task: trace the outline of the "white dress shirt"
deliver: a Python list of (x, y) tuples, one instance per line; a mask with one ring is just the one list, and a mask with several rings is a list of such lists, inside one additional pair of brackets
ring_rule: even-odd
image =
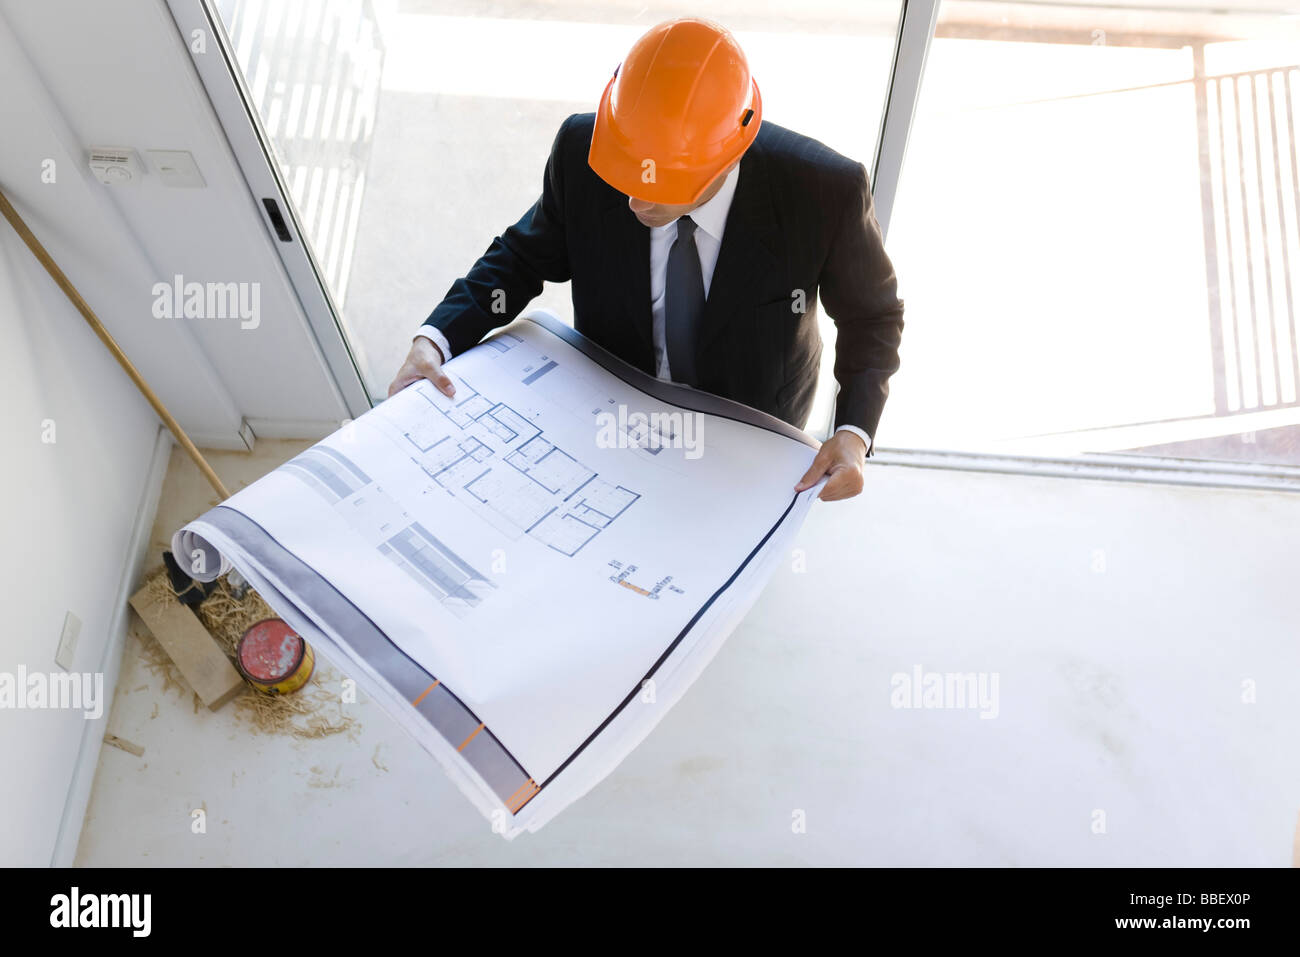
[[(721, 188), (712, 198), (689, 213), (697, 228), (694, 235), (700, 261), (706, 298), (709, 291), (739, 176), (739, 164), (728, 173)], [(650, 228), (650, 284), (652, 319), (652, 332), (657, 378), (671, 382), (665, 328), (665, 301), (668, 251), (677, 238), (677, 220), (665, 226)], [(416, 333), (433, 341), (442, 353), (445, 361), (451, 358), (450, 347), (443, 333), (434, 327), (425, 325)], [(849, 431), (859, 436), (869, 449), (871, 444), (870, 436), (861, 428), (845, 424), (835, 431)]]
[[(665, 315), (667, 264), (669, 250), (677, 238), (677, 220), (665, 226), (650, 228), (650, 284), (653, 338), (656, 362), (657, 377), (662, 380), (671, 381), (666, 342)], [(698, 227), (694, 235), (701, 266), (706, 299), (719, 254), (727, 219), (739, 177), (738, 164), (727, 176), (720, 190), (710, 200), (688, 213)]]

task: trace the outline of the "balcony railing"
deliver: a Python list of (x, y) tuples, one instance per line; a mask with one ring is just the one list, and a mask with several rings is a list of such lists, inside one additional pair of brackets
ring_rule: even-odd
[(1297, 332), (1297, 297), (1300, 287), (1300, 172), (1297, 168), (1296, 107), (1299, 102), (1300, 65), (1207, 77), (1197, 70), (1198, 123), (1201, 135), (1202, 195), (1210, 314), (1214, 361), (1215, 405), (1217, 415), (1300, 405), (1300, 350)]

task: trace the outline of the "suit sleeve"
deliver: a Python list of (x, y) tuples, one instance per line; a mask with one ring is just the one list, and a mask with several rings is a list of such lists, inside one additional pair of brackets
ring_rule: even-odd
[(442, 331), (454, 356), (468, 350), (494, 329), (512, 322), (542, 290), (545, 281), (564, 282), (571, 278), (564, 224), (563, 168), (565, 159), (566, 135), (572, 116), (560, 126), (545, 168), (542, 195), (524, 215), (493, 242), (465, 276), (455, 281), (446, 295), (423, 324)]
[(839, 385), (834, 426), (856, 425), (873, 438), (867, 455), (873, 454), (877, 427), (888, 393), (888, 379), (899, 367), (899, 347), (903, 325), (903, 302), (897, 297), (897, 281), (892, 264), (885, 252), (882, 233), (876, 218), (865, 165), (859, 163), (852, 179), (852, 186), (820, 277), (820, 300), (837, 327), (834, 373)]

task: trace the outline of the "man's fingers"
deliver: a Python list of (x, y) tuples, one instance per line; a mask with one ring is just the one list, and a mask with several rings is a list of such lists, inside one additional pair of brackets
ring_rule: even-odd
[(826, 472), (829, 462), (829, 457), (824, 448), (817, 455), (806, 472), (795, 486), (795, 492), (801, 492), (813, 486)]
[(819, 495), (819, 499), (823, 501), (836, 501), (846, 496), (845, 491), (844, 471), (839, 472), (832, 472), (830, 477)]
[(840, 465), (831, 470), (829, 479), (819, 495), (819, 499), (823, 501), (835, 501), (850, 498), (859, 494), (863, 488), (862, 474), (858, 469)]
[(415, 336), (409, 353), (388, 390), (389, 398), (422, 378), (427, 378), (435, 388), (449, 398), (454, 398), (456, 390), (451, 380), (442, 370), (444, 357), (441, 349), (427, 337)]
[[(425, 377), (441, 392), (449, 398), (455, 397), (455, 388), (451, 379), (445, 374), (440, 363), (427, 361), (417, 361), (415, 365), (416, 377)], [(434, 346), (434, 352), (438, 351)]]
[(439, 391), (451, 399), (455, 397), (455, 387), (452, 381), (438, 366), (420, 365), (409, 368), (405, 367), (400, 372), (388, 389), (388, 396), (391, 397), (414, 382), (422, 378), (428, 378)]
[(449, 398), (455, 397), (455, 388), (450, 378), (439, 368), (428, 376), (437, 388)]

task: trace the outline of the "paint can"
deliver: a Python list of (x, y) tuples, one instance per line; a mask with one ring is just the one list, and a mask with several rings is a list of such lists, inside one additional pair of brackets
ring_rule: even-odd
[(292, 693), (307, 683), (314, 669), (314, 654), (310, 646), (281, 619), (271, 618), (254, 623), (242, 637), (237, 647), (236, 664), (243, 677), (258, 690), (275, 695)]

